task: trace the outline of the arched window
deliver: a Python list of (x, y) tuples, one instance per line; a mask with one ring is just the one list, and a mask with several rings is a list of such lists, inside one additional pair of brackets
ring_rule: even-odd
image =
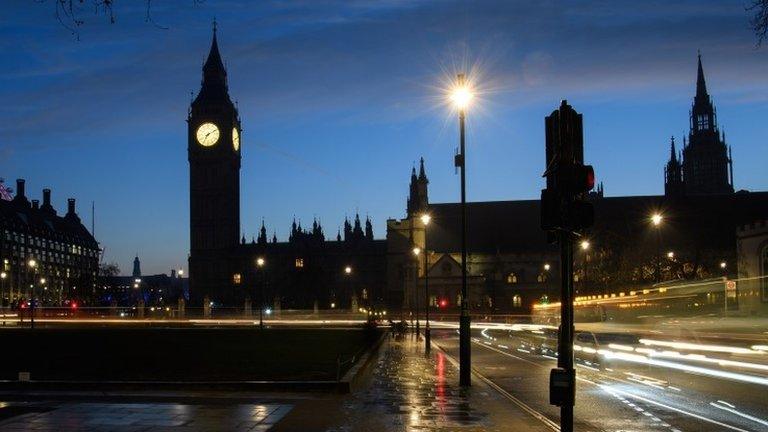
[(547, 275), (544, 273), (540, 273), (537, 278), (537, 281), (541, 283), (543, 283), (547, 281)]
[(507, 283), (512, 284), (516, 284), (518, 281), (517, 275), (513, 272), (507, 276)]
[(522, 303), (521, 296), (516, 294), (517, 295), (514, 295), (512, 300), (513, 306), (513, 307), (518, 308), (522, 307)]

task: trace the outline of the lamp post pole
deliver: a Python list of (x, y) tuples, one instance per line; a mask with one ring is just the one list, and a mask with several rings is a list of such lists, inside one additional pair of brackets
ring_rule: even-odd
[(460, 344), (460, 386), (471, 386), (471, 349), (470, 320), (467, 287), (467, 234), (466, 211), (466, 160), (465, 137), (465, 109), (469, 98), (466, 87), (466, 78), (464, 74), (459, 74), (458, 79), (459, 91), (464, 92), (462, 96), (458, 94), (456, 100), (459, 105), (460, 149), (457, 162), (460, 168), (461, 196), (461, 268), (462, 272), (461, 285)]
[(37, 263), (34, 259), (30, 259), (28, 263), (33, 269), (33, 279), (30, 285), (30, 321), (31, 329), (34, 329), (35, 302), (34, 297), (35, 292), (34, 287), (35, 282), (37, 278)]
[(262, 331), (264, 327), (263, 318), (263, 312), (264, 306), (263, 302), (264, 296), (264, 292), (265, 274), (263, 269), (265, 264), (265, 258), (259, 257), (256, 262), (259, 270), (259, 275), (261, 279), (259, 286), (260, 286), (260, 295), (259, 318), (259, 326)]
[(431, 218), (428, 214), (423, 214), (421, 218), (424, 225), (424, 270), (425, 292), (425, 328), (424, 332), (425, 342), (425, 352), (429, 354), (431, 347), (431, 335), (429, 317), (430, 306), (429, 283), (429, 276), (427, 244), (427, 228)]
[(656, 248), (655, 271), (655, 279), (656, 283), (661, 282), (661, 245), (660, 228), (663, 218), (662, 214), (656, 213), (651, 216), (651, 221), (654, 226), (656, 230)]

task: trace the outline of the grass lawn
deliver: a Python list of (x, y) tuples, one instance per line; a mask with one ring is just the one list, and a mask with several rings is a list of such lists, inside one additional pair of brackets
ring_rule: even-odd
[[(335, 380), (337, 375), (337, 356), (348, 361), (354, 355), (358, 356), (379, 337), (380, 333), (356, 329), (268, 329), (262, 330), (251, 328), (45, 328), (41, 329), (0, 329), (0, 342), (4, 348), (0, 359), (0, 379), (16, 380), (20, 371), (30, 371), (32, 380), (159, 381), (232, 381), (255, 380)], [(346, 362), (341, 375), (352, 365)]]

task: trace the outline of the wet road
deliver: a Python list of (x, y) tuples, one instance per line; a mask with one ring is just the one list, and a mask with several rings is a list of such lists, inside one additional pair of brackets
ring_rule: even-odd
[[(630, 344), (588, 344), (584, 338), (577, 352), (577, 402), (575, 410), (576, 430), (640, 430), (674, 432), (681, 431), (768, 431), (768, 374), (767, 355), (734, 349), (729, 352), (707, 352), (708, 346), (669, 345), (662, 339)], [(556, 365), (555, 353), (547, 349), (547, 342), (539, 330), (473, 330), (473, 366), (483, 375), (521, 401), (554, 421), (559, 420), (559, 408), (549, 405), (548, 381), (550, 369)], [(458, 339), (455, 330), (435, 330), (432, 339), (453, 356), (458, 357)], [(728, 347), (715, 346), (711, 349), (728, 351)], [(548, 343), (554, 348), (553, 340)]]

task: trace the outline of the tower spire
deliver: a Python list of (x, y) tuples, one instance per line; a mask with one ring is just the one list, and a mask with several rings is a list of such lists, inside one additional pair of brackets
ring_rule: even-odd
[(675, 139), (673, 135), (671, 138), (671, 153), (670, 160), (674, 162), (676, 162), (677, 157), (676, 154)]
[(697, 83), (696, 96), (697, 99), (703, 98), (704, 100), (708, 100), (709, 97), (707, 92), (706, 83), (701, 60), (701, 53), (699, 49), (697, 56), (698, 55)]

